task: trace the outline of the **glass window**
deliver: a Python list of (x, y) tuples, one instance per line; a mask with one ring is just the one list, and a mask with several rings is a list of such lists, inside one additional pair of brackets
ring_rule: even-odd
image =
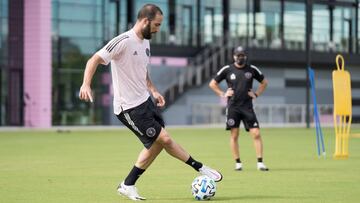
[(120, 31), (121, 33), (127, 31), (129, 29), (127, 23), (127, 0), (120, 0)]
[(201, 45), (214, 43), (215, 42), (221, 39), (223, 35), (223, 24), (222, 5), (222, 1), (220, 0), (210, 0), (206, 1), (202, 1), (200, 6), (200, 11), (201, 21), (200, 19), (201, 27), (201, 38), (202, 40)]
[(252, 35), (256, 40), (253, 45), (262, 47), (271, 48), (275, 48), (280, 40), (280, 19), (281, 1), (273, 1), (267, 0), (269, 1), (261, 1), (260, 8), (260, 12), (255, 13), (256, 19), (256, 26), (255, 24), (256, 32)]
[(328, 43), (330, 40), (330, 23), (329, 10), (327, 5), (321, 5), (315, 4), (313, 7), (313, 31), (312, 40), (313, 44), (312, 45), (312, 49), (318, 51), (327, 51), (328, 49)]
[(168, 19), (169, 21), (168, 1), (168, 0), (147, 1), (145, 0), (137, 0), (135, 5), (134, 16), (134, 20), (136, 20), (138, 12), (145, 4), (149, 4), (149, 3), (157, 5), (162, 11), (163, 13), (163, 21), (159, 32), (154, 35), (151, 41), (152, 44), (165, 44), (169, 43), (169, 37), (170, 33), (169, 24)]
[[(7, 42), (8, 28), (8, 4), (7, 0), (0, 0), (0, 59), (4, 59), (2, 57), (4, 53), (4, 47), (5, 47)], [(2, 61), (4, 60), (0, 60), (0, 64)]]
[(62, 3), (69, 3), (73, 4), (73, 3), (85, 5), (89, 4), (92, 5), (101, 5), (103, 1), (104, 0), (75, 0), (77, 1), (71, 0), (56, 0), (59, 1)]
[(0, 17), (7, 17), (8, 15), (8, 0), (0, 0)]
[(6, 102), (7, 90), (8, 86), (7, 73), (8, 72), (7, 67), (8, 59), (7, 61), (8, 55), (8, 48), (7, 44), (8, 34), (8, 0), (0, 0), (0, 126), (5, 125), (6, 119), (6, 105), (5, 107)]
[[(89, 57), (104, 45), (104, 43), (115, 36), (116, 24), (115, 9), (116, 4), (110, 1), (96, 0), (81, 0), (77, 1), (69, 0), (54, 0), (52, 3), (52, 25), (53, 39), (52, 43), (53, 67), (53, 74), (57, 76), (53, 78), (53, 124), (58, 125), (73, 125), (96, 124), (102, 124), (104, 115), (108, 108), (97, 108), (103, 106), (100, 98), (109, 91), (105, 90), (101, 84), (101, 79), (94, 81), (93, 87), (97, 94), (99, 99), (92, 105), (82, 102), (77, 97), (82, 80), (84, 67)], [(126, 7), (125, 0), (120, 0), (120, 15), (124, 15)], [(99, 69), (97, 75), (110, 70), (108, 69)], [(127, 18), (119, 18), (125, 21)]]
[(297, 50), (305, 50), (305, 43), (306, 37), (305, 39), (306, 29), (306, 19), (305, 4), (303, 3), (289, 2), (285, 2), (284, 11), (284, 43), (286, 49)]
[(357, 1), (355, 0), (337, 0), (335, 1), (342, 2), (346, 2), (355, 3)]
[(7, 88), (8, 87), (7, 84), (8, 82), (6, 78), (7, 78), (7, 69), (3, 68), (2, 69), (2, 65), (0, 65), (0, 126), (5, 125), (6, 115), (6, 105), (5, 107), (6, 102)]
[(68, 37), (89, 37), (100, 38), (102, 33), (101, 32), (101, 24), (91, 23), (80, 22), (72, 21), (61, 21), (59, 24), (60, 34), (61, 36)]
[(84, 21), (97, 21), (96, 15), (99, 11), (101, 7), (98, 8), (97, 6), (93, 5), (71, 4), (67, 4), (60, 4), (59, 7), (59, 20), (70, 20), (75, 21), (79, 20)]
[(175, 30), (175, 39), (173, 40), (177, 45), (192, 46), (196, 46), (196, 42), (197, 22), (197, 17), (196, 10), (197, 6), (196, 1), (184, 0), (186, 1), (176, 1), (176, 6), (175, 11), (176, 15)]
[(353, 43), (355, 34), (354, 30), (355, 26), (355, 12), (353, 12), (352, 8), (348, 7), (335, 7), (334, 12), (334, 20), (333, 24), (334, 30), (333, 29), (334, 34), (333, 38), (335, 46), (337, 51), (346, 52), (352, 52), (355, 48)]
[(182, 9), (181, 23), (180, 28), (182, 35), (180, 39), (181, 41), (181, 45), (186, 45), (191, 46), (196, 44), (193, 44), (195, 35), (193, 34), (194, 32), (194, 24), (192, 19), (194, 18), (193, 11), (193, 7), (189, 6), (183, 6)]
[[(115, 2), (111, 1), (106, 1), (105, 5), (104, 6), (104, 14), (101, 19), (102, 23), (102, 29), (104, 41), (108, 42), (110, 40), (117, 35), (117, 31), (116, 26), (118, 26), (116, 20), (117, 20), (116, 15), (116, 10), (117, 10), (116, 6), (119, 5)], [(119, 2), (120, 12), (120, 16), (119, 20), (120, 20), (119, 24), (120, 24), (119, 32), (121, 33), (127, 30), (127, 16), (126, 14), (127, 4), (126, 0), (120, 0)]]
[[(232, 40), (232, 41), (236, 40), (236, 44), (240, 44), (245, 45), (246, 43), (246, 38), (248, 34), (252, 37), (252, 32), (247, 33), (249, 28), (249, 24), (246, 23), (251, 19), (247, 19), (250, 15), (247, 14), (247, 8), (246, 1), (231, 0), (230, 3), (229, 25), (229, 35)], [(249, 4), (249, 8), (253, 8), (250, 6)]]
[(126, 13), (127, 5), (127, 0), (118, 0), (119, 4), (118, 5), (115, 1), (103, 1), (103, 4), (99, 5), (97, 8), (99, 11), (94, 15), (96, 15), (97, 23), (101, 23), (101, 29), (99, 30), (103, 38), (104, 42), (106, 42), (110, 40), (117, 35), (116, 31), (116, 26), (118, 26), (116, 20), (116, 6), (119, 5), (120, 10), (119, 19), (119, 33), (122, 33), (128, 30), (127, 23), (127, 11)]
[[(222, 36), (222, 21), (223, 21), (221, 0), (215, 0), (201, 1), (200, 8), (200, 25), (198, 25), (197, 14), (197, 10), (198, 6), (196, 1), (188, 0), (182, 1), (176, 1), (176, 6), (175, 10), (176, 16), (175, 38), (171, 40), (178, 45), (191, 46), (204, 45), (205, 42), (209, 43), (214, 41)], [(198, 33), (201, 37), (201, 41), (197, 42)], [(196, 29), (200, 28), (200, 30)]]

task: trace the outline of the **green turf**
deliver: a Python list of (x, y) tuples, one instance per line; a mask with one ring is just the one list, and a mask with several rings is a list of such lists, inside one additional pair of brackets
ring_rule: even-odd
[[(350, 158), (346, 160), (333, 160), (332, 155), (334, 151), (334, 133), (332, 129), (324, 129), (324, 137), (328, 156), (324, 158), (317, 158), (314, 129), (273, 128), (275, 129), (262, 129), (265, 151), (264, 161), (270, 169), (269, 173), (255, 170), (256, 162), (252, 141), (246, 133), (241, 132), (240, 141), (241, 157), (245, 169), (239, 173), (233, 170), (234, 165), (229, 148), (229, 134), (221, 129), (169, 129), (171, 136), (197, 159), (221, 171), (225, 177), (218, 185), (216, 196), (211, 202), (317, 202), (359, 202), (360, 196), (360, 138), (351, 138), (350, 143)], [(89, 203), (96, 202), (100, 203), (133, 202), (117, 195), (115, 190), (117, 185), (128, 173), (142, 147), (135, 137), (126, 129), (115, 131), (75, 131), (68, 133), (62, 133), (38, 131), (6, 132), (0, 132), (0, 203), (7, 203), (18, 202), (31, 203)], [(137, 184), (141, 195), (147, 197), (147, 202), (197, 202), (191, 197), (190, 186), (192, 181), (198, 174), (188, 166), (170, 156), (164, 151), (144, 174)], [(360, 129), (353, 129), (351, 133), (360, 133)]]

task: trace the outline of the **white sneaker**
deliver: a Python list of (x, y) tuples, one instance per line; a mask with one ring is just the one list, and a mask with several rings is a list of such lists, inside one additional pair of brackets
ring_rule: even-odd
[(199, 172), (203, 175), (205, 175), (209, 177), (215, 181), (216, 182), (217, 182), (221, 181), (223, 177), (221, 173), (207, 166), (203, 165), (199, 170)]
[(135, 201), (142, 200), (146, 200), (146, 198), (140, 196), (138, 193), (137, 189), (134, 185), (130, 186), (125, 185), (123, 181), (118, 187), (117, 190), (120, 194), (124, 196), (129, 198), (130, 199)]
[(263, 162), (258, 162), (257, 165), (257, 169), (261, 171), (268, 171), (269, 170)]
[(242, 163), (236, 163), (235, 166), (235, 170), (240, 171), (242, 170)]

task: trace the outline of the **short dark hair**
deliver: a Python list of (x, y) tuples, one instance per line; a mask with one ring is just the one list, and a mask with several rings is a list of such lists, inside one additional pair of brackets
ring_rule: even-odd
[(163, 13), (161, 9), (157, 6), (153, 4), (146, 4), (139, 10), (138, 14), (137, 19), (140, 20), (144, 18), (146, 18), (150, 20), (153, 20), (158, 13), (162, 15), (163, 15)]
[(247, 55), (248, 52), (247, 51), (243, 46), (240, 46), (236, 47), (233, 51), (233, 55), (238, 55), (242, 54), (243, 55)]

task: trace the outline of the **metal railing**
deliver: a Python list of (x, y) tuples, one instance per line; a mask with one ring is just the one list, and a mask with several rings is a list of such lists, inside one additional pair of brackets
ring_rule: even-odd
[[(262, 126), (306, 126), (306, 104), (255, 104), (254, 109), (257, 115), (258, 120)], [(217, 104), (195, 103), (192, 104), (191, 123), (192, 125), (207, 124), (224, 124), (226, 120), (226, 109), (223, 105)], [(322, 104), (318, 105), (321, 124), (325, 126), (333, 126), (333, 105), (329, 104)], [(313, 123), (313, 116), (311, 115), (311, 123)], [(313, 112), (313, 106), (311, 106), (311, 113)]]
[(181, 72), (178, 77), (174, 79), (174, 83), (164, 92), (165, 98), (167, 102), (167, 106), (171, 105), (174, 101), (188, 89), (195, 86), (199, 86), (209, 79), (218, 71), (220, 67), (227, 63), (227, 59), (231, 53), (232, 47), (221, 38), (215, 43), (211, 45), (206, 46), (203, 50), (194, 57), (190, 59), (185, 71)]

